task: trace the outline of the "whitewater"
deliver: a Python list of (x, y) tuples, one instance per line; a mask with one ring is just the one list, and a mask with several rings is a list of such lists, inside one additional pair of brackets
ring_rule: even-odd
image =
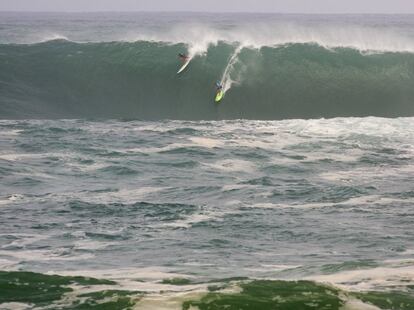
[[(412, 15), (318, 15), (159, 13), (4, 13), (0, 13), (0, 309), (46, 309), (269, 310), (414, 310), (414, 185), (414, 20)], [(181, 65), (177, 53), (186, 53), (193, 59), (182, 75), (175, 74)], [(214, 102), (216, 80), (222, 81), (226, 94), (220, 105)]]

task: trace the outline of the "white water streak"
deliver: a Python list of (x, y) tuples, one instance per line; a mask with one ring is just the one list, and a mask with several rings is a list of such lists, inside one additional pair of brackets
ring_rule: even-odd
[(242, 45), (239, 45), (234, 52), (229, 61), (222, 76), (220, 84), (223, 86), (223, 90), (224, 94), (230, 89), (233, 84), (237, 82), (238, 81), (233, 80), (231, 76), (235, 66), (239, 60), (238, 57), (243, 47)]

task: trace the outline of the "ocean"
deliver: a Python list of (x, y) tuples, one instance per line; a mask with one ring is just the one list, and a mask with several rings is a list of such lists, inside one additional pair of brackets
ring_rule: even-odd
[[(413, 310), (414, 304), (414, 15), (299, 15), (265, 14), (147, 13), (4, 13), (0, 13), (0, 309), (38, 309), (273, 310)], [(226, 95), (218, 105), (214, 102), (216, 80), (221, 82)], [(189, 66), (178, 76), (180, 52), (192, 57)]]

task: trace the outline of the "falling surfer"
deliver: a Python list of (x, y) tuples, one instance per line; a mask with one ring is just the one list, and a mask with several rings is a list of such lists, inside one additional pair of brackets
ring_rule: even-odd
[(187, 67), (191, 60), (191, 57), (185, 54), (181, 53), (180, 54), (179, 52), (178, 57), (182, 62), (183, 63), (182, 66), (177, 73), (178, 74), (180, 73)]

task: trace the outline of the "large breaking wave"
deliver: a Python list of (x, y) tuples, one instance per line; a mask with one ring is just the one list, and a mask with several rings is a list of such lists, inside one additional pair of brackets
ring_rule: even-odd
[[(0, 44), (0, 118), (85, 118), (194, 119), (230, 119), (235, 118), (260, 119), (309, 118), (347, 116), (380, 116), (393, 117), (414, 115), (414, 51), (409, 43), (386, 44), (393, 37), (385, 35), (385, 41), (373, 40), (358, 46), (356, 38), (348, 37), (342, 44), (333, 35), (327, 34), (322, 39), (307, 33), (305, 38), (303, 31), (293, 41), (290, 36), (268, 45), (259, 36), (255, 42), (247, 38), (243, 41), (236, 41), (231, 37), (220, 39), (206, 35), (196, 43), (173, 43), (148, 37), (134, 42), (121, 41), (107, 42), (73, 42), (61, 39), (31, 44)], [(176, 55), (184, 50), (194, 57), (186, 71), (181, 75), (176, 74), (180, 64)], [(214, 105), (214, 82), (220, 79), (225, 83), (226, 96), (220, 105)]]

